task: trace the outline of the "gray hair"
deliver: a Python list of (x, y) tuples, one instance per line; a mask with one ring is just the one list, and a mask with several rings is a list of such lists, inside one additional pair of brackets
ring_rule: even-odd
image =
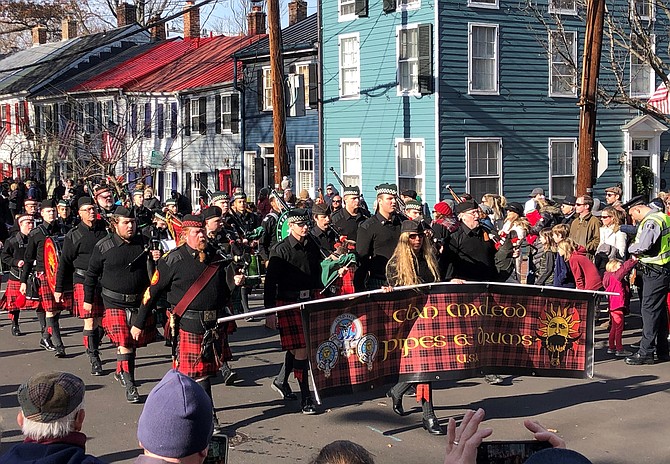
[(74, 431), (74, 426), (77, 415), (84, 405), (82, 401), (71, 413), (64, 417), (54, 421), (45, 423), (34, 421), (25, 417), (23, 421), (22, 432), (24, 436), (36, 441), (63, 437)]

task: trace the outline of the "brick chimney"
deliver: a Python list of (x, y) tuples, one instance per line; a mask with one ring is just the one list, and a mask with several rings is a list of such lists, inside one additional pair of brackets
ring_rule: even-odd
[(307, 18), (307, 3), (302, 0), (293, 0), (288, 4), (289, 26), (291, 26)]
[(187, 1), (184, 10), (186, 10), (184, 14), (184, 38), (200, 38), (200, 21), (199, 8), (191, 8), (195, 5), (193, 1)]
[(248, 15), (248, 35), (252, 36), (257, 35), (266, 34), (266, 14), (262, 10), (262, 6), (252, 6), (252, 10)]
[(167, 38), (165, 22), (161, 20), (160, 16), (156, 16), (151, 19), (150, 23), (155, 24), (151, 28), (151, 41), (154, 42), (163, 41)]
[(62, 39), (63, 41), (71, 39), (77, 37), (77, 22), (69, 18), (67, 18), (62, 20)]
[(47, 27), (39, 25), (32, 28), (32, 38), (33, 46), (38, 46), (46, 43), (47, 39)]
[(124, 2), (119, 4), (116, 9), (117, 21), (117, 27), (122, 27), (133, 24), (137, 22), (137, 15), (135, 6)]

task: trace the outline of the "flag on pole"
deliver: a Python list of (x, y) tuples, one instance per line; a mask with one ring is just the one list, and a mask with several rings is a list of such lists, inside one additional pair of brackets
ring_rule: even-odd
[(661, 113), (666, 115), (670, 113), (669, 91), (663, 82), (662, 82), (648, 101), (649, 105), (655, 108)]
[[(60, 133), (59, 148), (59, 154), (58, 152), (59, 159), (64, 160), (66, 159), (74, 137), (77, 125), (72, 119), (68, 119)], [(62, 115), (61, 117), (61, 123), (63, 120)]]
[(113, 132), (107, 130), (102, 133), (103, 148), (102, 155), (102, 160), (111, 164), (116, 163), (122, 155), (123, 145), (126, 133), (125, 127), (121, 124), (116, 126)]

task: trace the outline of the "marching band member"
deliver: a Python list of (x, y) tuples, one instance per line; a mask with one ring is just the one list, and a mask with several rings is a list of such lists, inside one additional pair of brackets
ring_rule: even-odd
[[(241, 240), (241, 244), (243, 249), (243, 253), (247, 253), (252, 254), (253, 241), (251, 244), (247, 239), (248, 235), (258, 227), (260, 226), (260, 222), (257, 216), (247, 209), (246, 201), (247, 197), (245, 193), (241, 191), (236, 191), (233, 196), (233, 201), (231, 205), (231, 217), (232, 221), (231, 225), (235, 228), (237, 233)], [(242, 310), (245, 313), (249, 312), (249, 306), (248, 299), (253, 287), (249, 285), (244, 285), (239, 288), (240, 293)]]
[[(386, 277), (391, 291), (394, 286), (414, 285), (439, 281), (440, 275), (434, 248), (425, 234), (424, 223), (413, 220), (407, 220), (402, 223), (400, 236), (396, 247), (386, 266)], [(432, 393), (431, 382), (416, 384), (416, 400), (421, 404), (423, 413), (422, 425), (430, 434), (441, 435), (445, 433), (435, 415), (432, 400)], [(399, 382), (386, 394), (393, 399), (393, 411), (401, 416), (405, 414), (402, 405), (402, 398), (404, 394), (412, 385), (408, 382)]]
[[(264, 303), (266, 308), (285, 305), (314, 299), (323, 286), (320, 279), (321, 271), (321, 253), (317, 244), (312, 240), (306, 239), (309, 232), (309, 217), (307, 211), (300, 209), (293, 209), (286, 215), (289, 225), (290, 235), (275, 246), (271, 251), (269, 263), (266, 273), (264, 293)], [(301, 316), (298, 309), (279, 312), (277, 316), (282, 349), (286, 351), (285, 361), (279, 374), (272, 382), (271, 388), (280, 394), (283, 400), (296, 400), (297, 396), (292, 391), (287, 381), (292, 370), (300, 386), (301, 396), (301, 407), (303, 414), (315, 414), (316, 410), (309, 390), (308, 375), (309, 366)]]
[[(19, 326), (19, 310), (36, 309), (38, 305), (37, 301), (33, 300), (26, 300), (24, 296), (20, 294), (20, 279), (22, 274), (25, 270), (25, 255), (29, 234), (33, 227), (33, 216), (25, 213), (17, 216), (16, 222), (19, 228), (18, 232), (4, 242), (1, 255), (3, 267), (10, 270), (5, 293), (6, 304), (12, 324), (11, 332), (13, 336), (18, 336), (22, 335)], [(23, 300), (23, 304), (19, 304), (19, 300)]]
[(44, 247), (45, 242), (48, 237), (63, 235), (56, 221), (56, 205), (54, 200), (44, 200), (41, 205), (41, 214), (43, 223), (31, 231), (26, 249), (24, 271), (21, 276), (20, 293), (26, 296), (28, 277), (34, 271), (39, 283), (39, 306), (36, 311), (40, 323), (42, 336), (40, 346), (49, 351), (55, 351), (56, 357), (61, 358), (66, 356), (60, 332), (59, 317), (63, 306), (55, 301), (52, 291), (48, 284), (45, 272)]
[(311, 230), (311, 233), (315, 238), (320, 247), (325, 251), (327, 255), (333, 253), (335, 244), (338, 239), (334, 230), (330, 227), (331, 219), (328, 213), (328, 207), (324, 202), (319, 204), (315, 204), (312, 208), (312, 213), (314, 220), (314, 225)]
[(63, 233), (66, 233), (74, 227), (75, 217), (71, 213), (70, 203), (65, 200), (59, 200), (57, 204), (57, 221)]
[(262, 220), (261, 225), (263, 228), (263, 233), (259, 241), (259, 249), (260, 255), (267, 267), (271, 248), (277, 243), (277, 227), (279, 218), (281, 214), (281, 209), (277, 196), (273, 194), (269, 196), (269, 203), (271, 210)]
[(114, 378), (125, 388), (127, 402), (136, 403), (141, 400), (135, 384), (135, 367), (136, 349), (145, 346), (155, 338), (155, 326), (152, 316), (146, 316), (147, 330), (139, 337), (131, 337), (130, 326), (137, 317), (137, 310), (141, 303), (142, 295), (150, 282), (148, 268), (150, 259), (156, 254), (160, 255), (160, 251), (153, 251), (149, 254), (142, 235), (135, 235), (135, 219), (126, 207), (118, 207), (109, 219), (114, 232), (95, 244), (90, 259), (84, 282), (84, 311), (92, 312), (95, 299), (96, 287), (100, 285), (105, 311), (102, 322), (107, 335), (117, 347), (117, 360)]
[[(182, 222), (184, 242), (159, 260), (151, 284), (145, 295), (137, 317), (134, 321), (131, 333), (135, 340), (141, 340), (145, 327), (149, 327), (147, 320), (160, 297), (165, 294), (177, 321), (179, 334), (177, 368), (182, 373), (196, 380), (212, 399), (210, 378), (215, 375), (222, 362), (231, 358), (231, 354), (227, 339), (227, 330), (225, 325), (217, 325), (217, 319), (229, 314), (225, 310), (225, 305), (229, 303), (232, 288), (243, 283), (243, 275), (233, 275), (229, 260), (220, 256), (217, 251), (207, 240), (202, 216), (185, 215)], [(216, 413), (213, 409), (214, 424), (218, 426)]]
[(105, 185), (99, 185), (94, 188), (94, 199), (98, 208), (98, 212), (101, 218), (106, 222), (107, 222), (114, 212), (115, 208), (113, 194), (109, 186)]
[(359, 227), (370, 215), (366, 210), (360, 207), (360, 189), (356, 186), (347, 186), (343, 190), (344, 207), (331, 214), (331, 223), (336, 230), (342, 235), (346, 236), (348, 240), (356, 241)]
[(91, 310), (86, 312), (84, 302), (84, 281), (90, 258), (96, 243), (107, 236), (107, 230), (103, 220), (97, 220), (95, 207), (91, 197), (85, 196), (78, 199), (78, 214), (81, 222), (65, 236), (58, 267), (54, 298), (56, 302), (60, 302), (65, 291), (73, 289), (74, 295), (73, 304), (76, 316), (84, 320), (83, 334), (83, 344), (89, 357), (92, 375), (102, 375), (103, 371), (99, 353), (99, 347), (102, 336), (101, 329), (101, 324), (104, 313), (104, 306), (98, 289), (96, 289)]

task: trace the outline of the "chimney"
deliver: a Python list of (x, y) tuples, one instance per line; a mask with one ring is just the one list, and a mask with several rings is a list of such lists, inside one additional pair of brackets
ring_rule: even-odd
[(288, 4), (289, 26), (291, 26), (307, 18), (307, 3), (302, 0), (293, 0)]
[(252, 36), (257, 35), (266, 34), (266, 14), (262, 10), (262, 6), (252, 6), (252, 10), (248, 15), (248, 35)]
[(77, 37), (77, 22), (69, 18), (67, 18), (62, 20), (62, 39), (63, 41), (71, 39)]
[(184, 38), (200, 38), (200, 20), (199, 9), (198, 7), (192, 8), (194, 5), (193, 1), (187, 1), (184, 10), (188, 10), (184, 14)]
[(154, 42), (163, 41), (167, 38), (165, 22), (161, 20), (160, 15), (152, 18), (150, 22), (155, 25), (151, 26), (151, 41)]
[(119, 4), (116, 11), (117, 19), (117, 27), (122, 27), (133, 24), (137, 22), (136, 10), (135, 6), (124, 2)]
[(47, 39), (47, 27), (39, 25), (32, 28), (32, 36), (33, 46), (38, 46), (46, 43)]

